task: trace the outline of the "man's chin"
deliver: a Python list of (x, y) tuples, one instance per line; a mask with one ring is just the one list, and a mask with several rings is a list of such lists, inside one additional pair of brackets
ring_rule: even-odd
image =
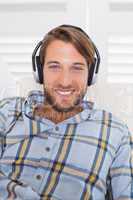
[(55, 111), (67, 113), (70, 112), (72, 112), (79, 109), (80, 107), (81, 109), (81, 103), (83, 95), (78, 95), (72, 100), (71, 98), (71, 100), (67, 98), (61, 99), (56, 98), (56, 97), (47, 91), (45, 91), (45, 95), (46, 99), (45, 100), (47, 103), (47, 105), (50, 105)]
[(71, 106), (65, 107), (62, 106), (62, 107), (58, 105), (54, 105), (52, 106), (55, 111), (59, 112), (63, 112), (67, 113), (73, 111), (75, 108), (75, 106)]

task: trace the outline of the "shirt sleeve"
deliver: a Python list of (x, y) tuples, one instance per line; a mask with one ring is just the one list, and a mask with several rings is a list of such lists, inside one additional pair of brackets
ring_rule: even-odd
[(121, 140), (121, 143), (116, 153), (115, 159), (114, 159), (110, 170), (111, 182), (113, 197), (114, 200), (128, 200), (133, 199), (133, 162), (132, 151), (133, 153), (132, 144), (132, 136), (127, 127), (126, 126), (123, 130), (123, 136)]
[(0, 156), (1, 156), (3, 149), (3, 145), (4, 135), (6, 127), (6, 122), (8, 119), (8, 115), (9, 109), (10, 99), (2, 99), (4, 100), (0, 100)]
[(6, 135), (10, 130), (16, 122), (17, 118), (19, 117), (22, 110), (22, 98), (18, 97), (14, 97), (12, 98), (6, 98), (2, 100), (0, 100), (0, 157), (1, 155), (3, 150), (4, 136), (6, 136)]
[[(10, 129), (16, 121), (17, 119), (20, 115), (22, 111), (22, 99), (18, 97), (19, 98), (7, 98), (0, 101), (0, 161), (1, 159), (2, 153), (4, 150), (4, 146), (5, 144), (4, 139), (7, 133), (8, 134), (10, 131)], [(38, 200), (40, 199), (38, 194), (29, 186), (23, 184), (18, 181), (14, 181), (10, 179), (2, 172), (1, 167), (1, 163), (0, 166), (0, 200), (11, 199), (23, 199), (24, 195), (26, 200), (27, 199)]]
[(0, 133), (2, 134), (5, 129), (5, 126), (8, 114), (7, 114), (10, 101), (10, 99), (4, 99), (0, 101)]

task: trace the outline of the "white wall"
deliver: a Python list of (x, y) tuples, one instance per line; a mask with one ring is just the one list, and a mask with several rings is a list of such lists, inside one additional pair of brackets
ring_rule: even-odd
[(133, 0), (105, 0), (99, 1), (93, 0), (95, 1), (91, 1), (91, 12), (90, 16), (91, 16), (90, 24), (91, 34), (94, 35), (94, 39), (97, 43), (100, 50), (102, 59), (99, 77), (99, 82), (95, 87), (96, 94), (96, 98), (99, 105), (113, 111), (117, 116), (127, 122), (131, 130), (133, 130), (132, 119), (133, 121), (133, 26), (131, 25), (133, 17)]
[(131, 24), (133, 15), (133, 0), (104, 0), (100, 1), (94, 0), (34, 0), (0, 0), (0, 22), (1, 26), (0, 33), (0, 98), (15, 95), (26, 95), (29, 90), (36, 88), (40, 88), (40, 86), (35, 83), (32, 76), (31, 57), (32, 51), (36, 43), (42, 39), (46, 32), (55, 26), (66, 23), (81, 26), (91, 37), (99, 49), (101, 56), (101, 63), (98, 83), (94, 86), (88, 89), (88, 98), (96, 101), (97, 106), (102, 107), (109, 110), (122, 119), (127, 122), (131, 130), (133, 130), (132, 124), (133, 114), (133, 35), (133, 28)]

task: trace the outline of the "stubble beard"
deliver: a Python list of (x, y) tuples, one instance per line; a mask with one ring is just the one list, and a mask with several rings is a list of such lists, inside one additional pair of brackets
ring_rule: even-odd
[(39, 116), (43, 118), (43, 117), (48, 119), (56, 123), (58, 123), (67, 119), (71, 117), (72, 117), (77, 114), (83, 110), (82, 103), (82, 101), (86, 91), (81, 90), (79, 93), (75, 94), (77, 96), (74, 96), (75, 99), (66, 107), (60, 106), (58, 102), (56, 102), (56, 98), (53, 94), (52, 90), (48, 89), (49, 88), (44, 88), (44, 92), (45, 100), (43, 105), (41, 106), (36, 107), (34, 114)]
[(84, 91), (80, 91), (79, 93), (75, 94), (76, 95), (75, 100), (72, 100), (72, 103), (68, 106), (66, 107), (60, 106), (56, 100), (56, 96), (55, 98), (54, 96), (50, 90), (46, 88), (44, 88), (45, 100), (45, 105), (50, 106), (51, 106), (51, 108), (55, 111), (59, 113), (64, 113), (68, 114), (69, 112), (73, 112), (77, 110), (79, 110), (79, 107), (81, 110), (81, 104), (84, 97), (85, 93)]

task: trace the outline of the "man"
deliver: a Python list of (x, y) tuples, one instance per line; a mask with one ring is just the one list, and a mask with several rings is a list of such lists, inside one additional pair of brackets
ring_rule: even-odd
[[(9, 98), (0, 101), (0, 134), (1, 138), (0, 155), (0, 200), (14, 199), (37, 200), (41, 199), (48, 200), (104, 200), (110, 197), (115, 200), (121, 199), (126, 200), (133, 199), (133, 185), (131, 159), (131, 137), (126, 126), (123, 124), (110, 113), (103, 110), (98, 110), (93, 107), (93, 103), (82, 100), (88, 87), (94, 78), (89, 75), (95, 76), (95, 70), (91, 68), (98, 68), (99, 60), (97, 50), (94, 44), (86, 34), (80, 28), (68, 25), (64, 25), (55, 28), (48, 33), (34, 51), (33, 56), (33, 68), (41, 84), (43, 81), (44, 92), (36, 91), (32, 91), (26, 99), (22, 98)], [(39, 56), (35, 55), (40, 47)], [(97, 58), (94, 57), (97, 53)]]

